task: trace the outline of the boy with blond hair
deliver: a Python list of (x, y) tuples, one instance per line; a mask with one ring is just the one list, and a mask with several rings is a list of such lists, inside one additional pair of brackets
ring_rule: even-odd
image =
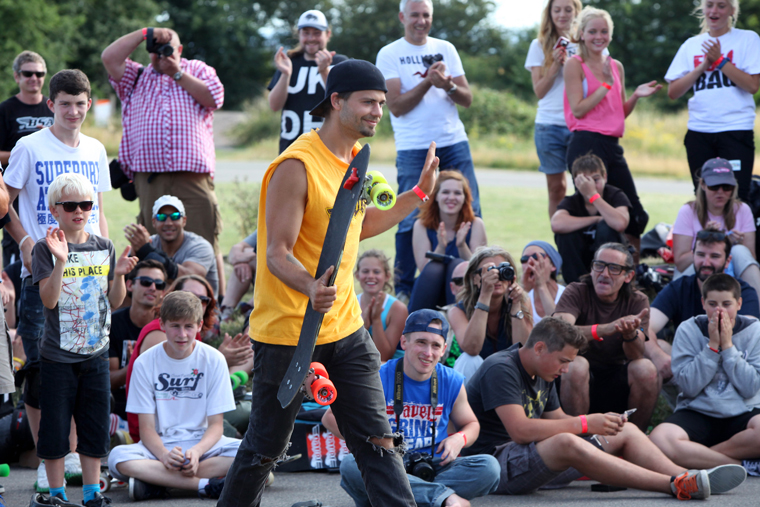
[(139, 443), (113, 448), (108, 461), (110, 471), (118, 479), (129, 482), (129, 494), (132, 501), (167, 497), (166, 487), (194, 490), (202, 497), (218, 498), (224, 485), (224, 478), (236, 455), (240, 440), (223, 436), (223, 413), (236, 409), (225, 359), (219, 351), (195, 339), (203, 320), (203, 308), (197, 296), (189, 292), (177, 291), (167, 295), (161, 305), (160, 324), (167, 337), (166, 341), (145, 351), (136, 360), (130, 382), (127, 412), (138, 414), (141, 439)]

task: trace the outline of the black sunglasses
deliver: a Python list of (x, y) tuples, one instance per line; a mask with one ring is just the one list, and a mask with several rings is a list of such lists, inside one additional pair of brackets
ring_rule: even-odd
[(723, 184), (719, 185), (709, 186), (707, 188), (711, 191), (715, 192), (721, 189), (725, 192), (730, 193), (728, 192), (733, 192), (735, 186), (727, 184)]
[(146, 276), (141, 276), (133, 278), (135, 281), (139, 281), (140, 285), (147, 288), (154, 284), (157, 290), (163, 290), (166, 286), (166, 282), (162, 280), (156, 279), (151, 278)]
[(462, 277), (452, 277), (451, 280), (451, 282), (458, 286), (462, 286), (464, 278)]
[(157, 213), (155, 217), (157, 221), (162, 222), (166, 221), (168, 217), (169, 218), (173, 221), (177, 221), (181, 219), (183, 215), (181, 212), (174, 212), (170, 214), (162, 213)]
[(696, 237), (698, 241), (715, 242), (720, 242), (725, 241), (726, 235), (722, 232), (718, 231), (706, 230), (702, 230), (697, 233)]
[(19, 72), (23, 77), (28, 78), (32, 78), (30, 77), (35, 76), (40, 79), (45, 77), (46, 73), (45, 71), (38, 71), (40, 72), (32, 71), (27, 71), (23, 70)]
[[(539, 255), (538, 253), (534, 253), (531, 255), (525, 255), (520, 258), (521, 265), (522, 264), (524, 264), (528, 262), (530, 258), (537, 260), (539, 259)], [(547, 254), (541, 253), (541, 258), (546, 258)]]
[(592, 261), (592, 268), (595, 272), (602, 273), (606, 267), (611, 275), (618, 275), (624, 271), (630, 271), (634, 269), (631, 267), (622, 265), (614, 263), (610, 263), (602, 261)]
[(84, 212), (92, 210), (93, 205), (93, 201), (83, 201), (79, 202), (69, 201), (63, 202), (56, 202), (55, 205), (62, 205), (64, 211), (70, 213), (76, 211), (78, 206)]
[(211, 298), (207, 296), (200, 296), (188, 291), (185, 292), (189, 292), (194, 295), (200, 300), (202, 304), (208, 304), (211, 300)]

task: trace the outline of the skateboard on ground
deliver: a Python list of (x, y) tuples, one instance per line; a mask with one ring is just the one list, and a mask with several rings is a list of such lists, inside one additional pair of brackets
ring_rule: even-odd
[[(380, 173), (367, 175), (370, 152), (370, 145), (365, 145), (350, 163), (339, 188), (331, 213), (316, 272), (314, 278), (320, 278), (330, 266), (336, 266), (327, 286), (333, 285), (337, 274), (350, 225), (360, 199), (370, 200), (380, 209), (388, 210), (395, 204), (396, 198), (395, 194)], [(314, 310), (309, 300), (306, 310), (298, 342), (293, 357), (279, 388), (278, 398), (283, 408), (287, 407), (301, 390), (307, 376), (311, 370), (311, 359), (324, 315)]]

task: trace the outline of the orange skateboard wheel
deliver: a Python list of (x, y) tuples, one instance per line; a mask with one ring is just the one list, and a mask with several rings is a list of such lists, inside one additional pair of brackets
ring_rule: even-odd
[(333, 403), (337, 397), (337, 392), (334, 385), (329, 379), (321, 378), (313, 382), (311, 386), (312, 395), (317, 403), (321, 405), (329, 405)]
[(329, 376), (326, 370), (326, 369), (321, 363), (317, 362), (312, 362), (310, 366), (310, 368), (314, 369), (314, 374), (329, 380)]

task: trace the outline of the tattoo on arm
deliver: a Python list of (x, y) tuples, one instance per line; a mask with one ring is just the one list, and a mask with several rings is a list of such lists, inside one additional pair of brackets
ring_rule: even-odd
[(301, 262), (291, 254), (287, 254), (286, 256), (286, 260), (287, 260), (293, 264), (305, 270), (305, 268)]

